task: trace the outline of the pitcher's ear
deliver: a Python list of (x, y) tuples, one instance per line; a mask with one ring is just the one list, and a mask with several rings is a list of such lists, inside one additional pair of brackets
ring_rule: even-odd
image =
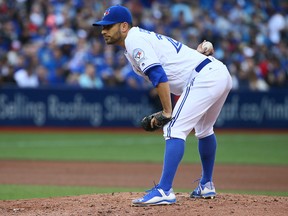
[(127, 22), (123, 22), (122, 24), (121, 22), (120, 28), (122, 32), (127, 32), (129, 29), (129, 24)]

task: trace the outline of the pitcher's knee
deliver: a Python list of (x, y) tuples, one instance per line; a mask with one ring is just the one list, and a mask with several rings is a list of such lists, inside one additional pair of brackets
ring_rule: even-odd
[(166, 140), (171, 138), (175, 138), (184, 139), (182, 140), (186, 141), (187, 135), (185, 132), (179, 131), (173, 131), (167, 132), (167, 130), (165, 130), (163, 135), (165, 139)]
[(205, 130), (198, 132), (196, 130), (195, 135), (198, 139), (204, 138), (208, 136), (209, 136), (214, 133), (213, 128), (212, 129), (206, 130)]

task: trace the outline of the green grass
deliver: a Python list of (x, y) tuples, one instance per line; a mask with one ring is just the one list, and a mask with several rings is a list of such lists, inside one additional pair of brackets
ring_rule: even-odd
[(275, 165), (288, 165), (288, 134), (222, 134), (217, 136), (218, 138), (218, 146), (217, 161), (221, 163), (238, 164), (252, 164)]
[[(0, 132), (0, 161), (6, 159), (12, 160), (16, 159), (21, 160), (58, 160), (81, 161), (98, 161), (145, 162), (162, 163), (165, 143), (161, 133), (140, 133), (130, 132), (104, 133), (99, 131), (97, 132), (62, 132), (52, 133), (44, 132), (32, 133), (28, 132), (22, 133)], [(218, 141), (217, 156), (216, 160), (218, 164), (248, 164), (271, 165), (288, 165), (288, 134), (247, 134), (243, 133), (229, 134), (220, 133), (216, 136)], [(130, 191), (142, 191), (146, 189), (116, 188), (112, 188), (53, 186), (7, 185), (0, 185), (0, 199), (22, 199), (46, 197), (65, 196), (98, 193), (104, 193)], [(197, 139), (192, 135), (187, 138), (185, 156), (184, 154), (183, 163), (199, 163), (199, 159), (197, 147)], [(278, 193), (280, 192), (238, 191), (232, 191), (238, 193), (288, 196), (288, 192)], [(188, 190), (183, 189), (186, 193)]]
[[(6, 184), (8, 185), (0, 185), (0, 200), (14, 200), (21, 199), (42, 198), (55, 197), (72, 196), (93, 194), (123, 192), (142, 192), (148, 189), (146, 188), (114, 188), (98, 187), (76, 186), (54, 186), (32, 185), (12, 185)], [(232, 190), (234, 191), (228, 190), (218, 190), (218, 193), (226, 193), (249, 194), (255, 195), (284, 196), (288, 196), (288, 192), (283, 192), (261, 191), (250, 191)], [(187, 193), (191, 192), (191, 188), (185, 189), (174, 188), (175, 192), (180, 192)]]
[[(164, 142), (161, 133), (118, 133), (114, 134), (97, 132), (89, 133), (20, 133), (16, 134), (12, 133), (0, 133), (0, 159), (17, 159), (40, 160), (68, 160), (91, 161), (105, 161), (152, 162), (161, 163), (163, 158)], [(236, 164), (254, 164), (277, 165), (288, 165), (288, 134), (246, 134), (218, 134), (217, 163)], [(190, 136), (187, 140), (185, 154), (182, 162), (198, 163), (199, 159), (197, 147), (197, 141), (194, 136)]]
[[(119, 192), (138, 191), (134, 187), (129, 190), (126, 188), (107, 188), (80, 186), (54, 186), (32, 185), (8, 185), (0, 185), (0, 200), (11, 200), (20, 199), (43, 198), (51, 197), (74, 196), (86, 194), (108, 193)], [(17, 193), (14, 192), (17, 191)]]

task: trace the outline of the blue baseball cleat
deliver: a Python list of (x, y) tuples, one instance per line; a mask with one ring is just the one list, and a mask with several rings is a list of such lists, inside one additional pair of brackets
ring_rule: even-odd
[(216, 191), (213, 182), (207, 182), (207, 183), (203, 185), (200, 182), (197, 188), (191, 193), (190, 198), (198, 198), (211, 199), (215, 198), (216, 195)]
[(132, 206), (140, 206), (159, 205), (167, 205), (172, 204), (176, 202), (176, 197), (174, 193), (172, 187), (169, 191), (165, 191), (162, 189), (157, 185), (155, 187), (147, 191), (148, 193), (141, 198), (136, 199), (132, 201)]

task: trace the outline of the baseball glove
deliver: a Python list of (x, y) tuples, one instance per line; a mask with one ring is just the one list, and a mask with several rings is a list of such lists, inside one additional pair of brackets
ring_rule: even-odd
[[(163, 127), (166, 124), (171, 120), (171, 117), (168, 118), (164, 116), (162, 111), (156, 113), (154, 113), (150, 115), (143, 118), (141, 122), (141, 125), (144, 130), (149, 131), (151, 132)], [(154, 126), (152, 129), (151, 124), (151, 122), (154, 117), (157, 121), (157, 124), (152, 125)]]

